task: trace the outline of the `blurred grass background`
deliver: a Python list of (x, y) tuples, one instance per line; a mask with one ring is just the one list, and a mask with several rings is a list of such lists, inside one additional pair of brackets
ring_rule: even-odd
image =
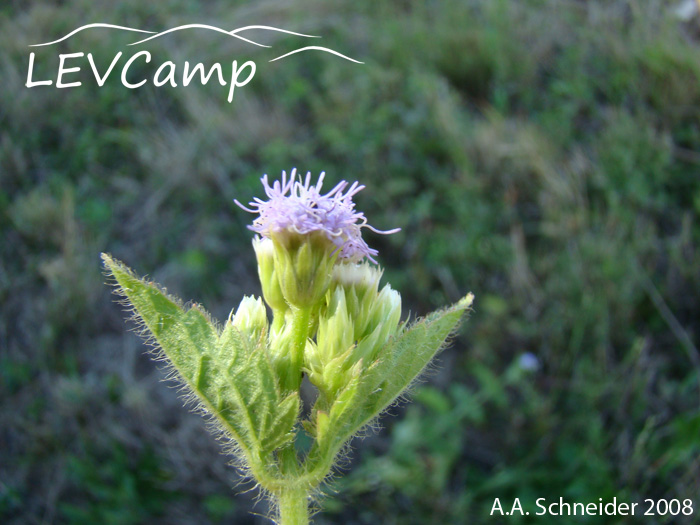
[[(495, 496), (507, 507), (516, 496), (533, 510), (536, 497), (581, 501), (697, 498), (700, 487), (700, 356), (697, 348), (700, 314), (700, 44), (697, 17), (682, 22), (674, 14), (675, 2), (656, 0), (521, 0), (299, 2), (8, 0), (0, 8), (0, 519), (8, 524), (190, 524), (265, 523), (266, 505), (249, 492), (234, 497), (236, 478), (199, 416), (189, 414), (125, 323), (103, 282), (98, 255), (106, 250), (184, 298), (202, 303), (221, 320), (245, 293), (259, 293), (247, 215), (232, 204), (260, 194), (259, 176), (292, 168), (328, 172), (329, 185), (344, 178), (367, 184), (358, 204), (376, 228), (402, 227), (401, 234), (385, 237), (368, 234), (392, 285), (402, 292), (407, 309), (419, 315), (473, 290), (477, 297), (475, 313), (410, 405), (392, 410), (381, 431), (355, 443), (343, 477), (334, 483), (315, 523), (378, 524), (501, 523), (489, 515)], [(25, 88), (29, 45), (60, 37), (82, 24), (100, 21), (156, 30), (197, 22), (231, 28), (262, 23), (323, 36), (322, 44), (365, 62), (361, 67), (323, 53), (303, 53), (269, 65), (267, 52), (209, 32), (180, 33), (149, 43), (155, 67), (166, 60), (212, 63), (251, 58), (259, 64), (255, 79), (227, 104), (225, 87), (124, 89), (116, 72), (98, 89), (84, 61), (84, 86), (75, 89)], [(124, 33), (92, 29), (49, 51), (37, 50), (37, 76), (55, 79), (58, 52), (91, 51), (103, 69), (132, 37)], [(258, 40), (274, 46), (275, 57), (302, 44), (288, 35), (259, 33)], [(618, 523), (694, 523), (700, 512), (696, 499), (694, 517), (636, 517)], [(510, 516), (507, 523), (567, 523), (567, 519)]]

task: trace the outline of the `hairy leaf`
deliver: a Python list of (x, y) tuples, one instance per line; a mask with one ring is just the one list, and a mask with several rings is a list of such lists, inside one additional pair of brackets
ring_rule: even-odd
[(214, 415), (225, 431), (236, 443), (249, 461), (256, 463), (293, 439), (292, 431), (299, 409), (299, 399), (296, 393), (282, 398), (275, 372), (269, 360), (264, 337), (255, 348), (228, 322), (221, 334), (198, 304), (185, 311), (179, 301), (168, 296), (154, 284), (140, 279), (125, 265), (103, 253), (104, 263), (119, 285), (118, 291), (134, 309), (135, 319), (145, 329), (143, 335), (152, 337), (152, 341), (173, 367), (179, 377), (197, 397), (205, 409)]

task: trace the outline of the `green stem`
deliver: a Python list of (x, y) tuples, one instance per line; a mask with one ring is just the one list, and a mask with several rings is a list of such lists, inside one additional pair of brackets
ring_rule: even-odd
[(309, 515), (308, 494), (303, 489), (293, 488), (283, 490), (277, 495), (279, 508), (279, 516), (278, 525), (309, 525)]
[(278, 332), (282, 329), (285, 319), (285, 311), (283, 310), (272, 308), (273, 313), (272, 330)]
[(292, 320), (292, 344), (290, 350), (290, 377), (289, 382), (290, 390), (298, 390), (301, 384), (302, 375), (301, 370), (303, 363), (304, 352), (309, 334), (309, 325), (311, 312), (311, 308), (294, 308)]

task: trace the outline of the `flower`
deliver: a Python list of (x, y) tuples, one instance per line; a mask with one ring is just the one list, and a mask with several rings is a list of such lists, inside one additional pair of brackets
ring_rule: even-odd
[(261, 178), (268, 200), (264, 201), (256, 197), (247, 207), (236, 200), (233, 201), (247, 212), (260, 214), (249, 228), (264, 237), (271, 238), (274, 234), (282, 232), (291, 232), (303, 235), (321, 231), (335, 246), (335, 251), (340, 259), (359, 261), (366, 257), (376, 264), (374, 257), (378, 252), (368, 246), (361, 236), (361, 228), (367, 228), (379, 234), (389, 234), (399, 232), (400, 228), (384, 231), (378, 230), (369, 225), (363, 213), (356, 211), (352, 197), (366, 187), (356, 182), (349, 186), (344, 179), (325, 195), (320, 193), (326, 172), (321, 173), (316, 184), (311, 186), (311, 173), (308, 172), (303, 183), (300, 176), (296, 181), (296, 167), (287, 179), (287, 171), (282, 171), (282, 179), (270, 185), (266, 174)]
[(518, 364), (519, 368), (525, 371), (531, 371), (533, 372), (539, 370), (540, 366), (540, 362), (536, 355), (530, 352), (524, 352), (519, 356), (518, 360)]

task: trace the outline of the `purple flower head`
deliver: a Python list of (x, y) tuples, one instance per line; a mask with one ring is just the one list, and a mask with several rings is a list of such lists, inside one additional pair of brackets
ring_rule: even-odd
[(374, 257), (378, 252), (368, 246), (361, 236), (361, 228), (367, 228), (379, 234), (389, 234), (399, 232), (400, 228), (387, 231), (380, 231), (369, 225), (363, 213), (356, 211), (352, 197), (366, 187), (355, 182), (348, 188), (347, 181), (341, 181), (329, 192), (324, 195), (320, 193), (326, 172), (321, 173), (315, 186), (311, 186), (311, 173), (308, 172), (303, 184), (300, 177), (296, 180), (296, 167), (287, 179), (286, 171), (282, 171), (282, 181), (275, 181), (271, 187), (265, 174), (261, 180), (269, 200), (265, 201), (257, 198), (246, 207), (236, 200), (233, 201), (247, 212), (260, 214), (249, 228), (268, 239), (272, 234), (287, 231), (303, 235), (317, 231), (323, 232), (327, 238), (333, 242), (340, 258), (357, 261), (366, 257), (376, 264)]

